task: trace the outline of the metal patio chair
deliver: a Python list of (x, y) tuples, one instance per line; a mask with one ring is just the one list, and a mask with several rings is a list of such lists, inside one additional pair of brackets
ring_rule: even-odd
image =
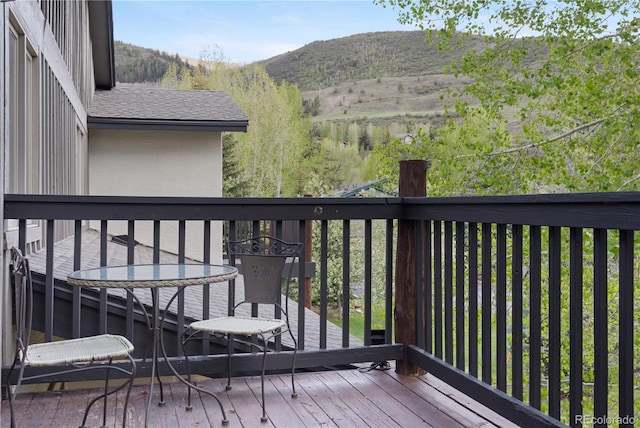
[[(16, 342), (16, 351), (14, 360), (7, 374), (7, 395), (10, 403), (11, 427), (16, 427), (14, 403), (23, 381), (63, 376), (69, 373), (88, 370), (105, 370), (105, 384), (103, 393), (89, 402), (85, 410), (81, 426), (85, 426), (89, 410), (97, 402), (103, 398), (103, 426), (106, 426), (107, 408), (107, 397), (127, 387), (123, 413), (122, 426), (126, 426), (127, 410), (131, 389), (136, 372), (136, 364), (131, 354), (135, 348), (125, 337), (107, 334), (35, 344), (30, 344), (33, 308), (33, 294), (32, 277), (28, 260), (19, 249), (11, 248), (11, 270), (14, 280), (14, 291)], [(70, 366), (69, 368), (53, 373), (44, 373), (26, 376), (24, 372), (26, 367), (53, 367), (56, 366)], [(128, 378), (124, 383), (109, 390), (109, 375), (112, 369), (126, 374)], [(10, 377), (14, 369), (18, 370), (17, 382), (13, 385)], [(112, 364), (113, 360), (127, 359), (130, 364)]]
[[(247, 345), (250, 349), (254, 348), (262, 352), (261, 390), (262, 422), (268, 421), (265, 408), (264, 383), (266, 364), (266, 356), (272, 340), (288, 332), (293, 344), (293, 352), (291, 374), (293, 399), (297, 397), (294, 378), (297, 342), (290, 328), (288, 316), (288, 298), (294, 262), (299, 262), (303, 243), (290, 243), (271, 236), (257, 236), (238, 241), (229, 241), (227, 245), (228, 254), (231, 260), (239, 263), (239, 271), (243, 275), (244, 293), (244, 300), (234, 305), (230, 316), (204, 320), (191, 323), (183, 336), (183, 348), (188, 341), (203, 336), (198, 333), (208, 333), (213, 337), (221, 338), (228, 342), (227, 390), (231, 390), (231, 366), (232, 342), (237, 342)], [(242, 305), (248, 305), (253, 307), (269, 305), (274, 307), (274, 317), (246, 316), (235, 315), (237, 309)], [(189, 378), (189, 382), (191, 378), (187, 353), (184, 352)], [(191, 388), (188, 390), (188, 409), (191, 405)], [(285, 280), (284, 297), (282, 285)], [(285, 302), (283, 307), (281, 300), (284, 298)]]

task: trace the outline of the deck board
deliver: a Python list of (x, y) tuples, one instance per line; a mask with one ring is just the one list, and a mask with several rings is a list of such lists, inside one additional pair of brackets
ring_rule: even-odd
[[(217, 393), (227, 413), (230, 427), (252, 428), (331, 427), (475, 427), (514, 427), (511, 423), (463, 394), (429, 375), (417, 378), (397, 375), (393, 370), (383, 371), (375, 370), (362, 372), (355, 369), (296, 374), (297, 399), (291, 398), (290, 375), (270, 376), (264, 381), (269, 422), (260, 423), (260, 377), (238, 378), (232, 380), (232, 390), (225, 392), (226, 379), (205, 379), (197, 384)], [(15, 406), (19, 410), (18, 427), (79, 427), (87, 400), (99, 393), (100, 389), (71, 389), (61, 392), (26, 392), (19, 395)], [(158, 407), (159, 392), (156, 385), (149, 418), (149, 427), (221, 427), (222, 414), (215, 400), (205, 394), (193, 393), (193, 410), (186, 411), (186, 386), (176, 381), (164, 384), (166, 405)], [(127, 414), (127, 427), (143, 427), (147, 398), (148, 384), (134, 385)], [(125, 394), (122, 390), (109, 404), (107, 427), (116, 427), (121, 425)], [(101, 426), (102, 405), (97, 403), (89, 418), (88, 426)], [(5, 399), (2, 403), (1, 427), (9, 427), (9, 405)]]
[(376, 406), (383, 410), (387, 415), (391, 415), (395, 418), (395, 422), (402, 427), (406, 427), (420, 425), (438, 427), (459, 427), (459, 425), (447, 415), (437, 411), (433, 406), (427, 406), (426, 410), (422, 410), (425, 406), (425, 401), (416, 395), (406, 394), (406, 390), (399, 384), (385, 373), (374, 370), (369, 372), (344, 371), (339, 374), (360, 391), (365, 391), (366, 397)]

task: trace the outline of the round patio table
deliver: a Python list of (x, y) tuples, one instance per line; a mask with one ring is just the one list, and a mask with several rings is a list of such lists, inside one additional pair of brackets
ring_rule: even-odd
[[(160, 356), (159, 349), (166, 363), (179, 380), (188, 383), (172, 366), (167, 356), (163, 341), (162, 328), (165, 316), (171, 304), (178, 296), (182, 294), (187, 286), (209, 284), (229, 281), (238, 275), (238, 270), (234, 266), (203, 264), (176, 264), (159, 263), (153, 264), (106, 266), (75, 271), (68, 275), (67, 282), (72, 285), (84, 287), (99, 288), (124, 289), (138, 304), (144, 313), (152, 338), (152, 368), (147, 405), (145, 413), (145, 425), (146, 427), (150, 408), (155, 378), (157, 377), (160, 387), (160, 398), (159, 405), (165, 405), (162, 384), (157, 369), (157, 363)], [(151, 289), (152, 303), (152, 313), (148, 312), (143, 304), (132, 290), (146, 288)], [(163, 310), (159, 309), (159, 288), (178, 287)], [(223, 414), (223, 424), (227, 416)]]

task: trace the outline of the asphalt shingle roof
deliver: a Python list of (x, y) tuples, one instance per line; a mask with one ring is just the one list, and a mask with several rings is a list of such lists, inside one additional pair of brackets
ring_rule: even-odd
[(248, 124), (248, 117), (233, 101), (224, 91), (177, 90), (139, 87), (122, 87), (109, 90), (96, 90), (88, 112), (90, 127), (118, 127), (118, 125), (126, 125), (131, 128), (136, 127), (155, 127), (159, 129), (169, 127), (185, 129), (192, 127), (200, 129), (224, 131), (245, 131)]

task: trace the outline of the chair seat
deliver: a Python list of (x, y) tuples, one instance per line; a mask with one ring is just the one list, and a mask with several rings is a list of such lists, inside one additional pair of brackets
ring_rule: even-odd
[(286, 321), (279, 319), (270, 319), (251, 317), (236, 317), (230, 316), (193, 322), (189, 327), (193, 330), (211, 333), (244, 335), (259, 334), (273, 332), (287, 326)]
[(39, 367), (61, 364), (70, 364), (82, 362), (104, 361), (111, 358), (116, 359), (126, 358), (134, 349), (133, 345), (124, 337), (116, 335), (104, 334), (95, 336), (29, 345), (26, 358), (23, 364), (31, 366)]

